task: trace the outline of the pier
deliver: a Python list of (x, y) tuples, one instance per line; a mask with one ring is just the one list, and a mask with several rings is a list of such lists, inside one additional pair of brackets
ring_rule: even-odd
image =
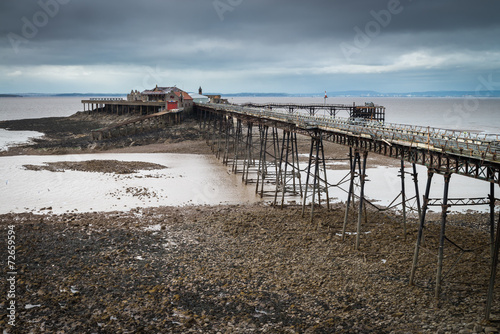
[[(137, 115), (136, 118), (114, 124), (103, 128), (92, 130), (91, 136), (93, 140), (98, 140), (109, 139), (115, 137), (131, 135), (149, 130), (159, 129), (168, 125), (179, 124), (182, 120), (184, 114), (191, 111), (193, 105), (189, 104), (187, 108), (178, 108), (178, 101), (168, 101), (166, 94), (154, 96), (155, 100), (149, 101), (118, 98), (93, 98), (81, 101), (84, 106), (84, 112), (91, 114), (106, 113), (120, 115)], [(175, 92), (172, 92), (170, 98), (176, 98)], [(184, 102), (183, 97), (179, 101)]]
[[(194, 104), (194, 111), (206, 141), (215, 155), (236, 174), (241, 174), (244, 184), (254, 184), (257, 196), (270, 198), (274, 206), (283, 208), (287, 197), (300, 198), (303, 217), (308, 209), (311, 223), (313, 222), (315, 209), (321, 206), (331, 209), (329, 189), (337, 187), (345, 191), (346, 208), (342, 227), (339, 232), (344, 240), (348, 237), (347, 229), (352, 225), (355, 229), (355, 250), (362, 248), (363, 223), (367, 220), (367, 205), (380, 211), (396, 207), (402, 207), (402, 235), (407, 238), (407, 213), (411, 210), (418, 214), (418, 229), (413, 260), (410, 265), (409, 284), (415, 286), (420, 278), (417, 274), (421, 264), (422, 252), (436, 255), (436, 273), (434, 279), (434, 296), (439, 299), (446, 274), (442, 271), (450, 256), (444, 254), (449, 245), (459, 253), (457, 261), (470, 250), (462, 249), (459, 241), (450, 240), (446, 234), (447, 214), (451, 206), (480, 205), (489, 207), (489, 242), (488, 249), (491, 274), (488, 287), (485, 318), (489, 320), (493, 298), (500, 245), (500, 219), (495, 213), (497, 198), (494, 190), (500, 185), (500, 140), (499, 136), (385, 122), (385, 107), (369, 103), (363, 106), (332, 104), (292, 104), (274, 103), (262, 104), (248, 103), (244, 105), (205, 103)], [(88, 113), (138, 114), (137, 118), (91, 132), (95, 140), (134, 134), (145, 129), (157, 129), (168, 124), (176, 124), (182, 120), (183, 110), (165, 110), (166, 101), (127, 101), (120, 99), (92, 99), (82, 101)], [(369, 154), (377, 154), (400, 160), (399, 176), (401, 180), (401, 191), (387, 208), (379, 207), (365, 197), (366, 169)], [(345, 146), (346, 154), (335, 159), (349, 161), (349, 172), (343, 179), (332, 181), (327, 178), (324, 145), (326, 141)], [(450, 198), (449, 192), (454, 174), (485, 181), (485, 196), (481, 198)], [(427, 249), (423, 242), (429, 207), (441, 207), (440, 234), (432, 237), (439, 239), (437, 249)], [(307, 153), (307, 168), (300, 168), (297, 135), (310, 137), (310, 147)], [(430, 192), (435, 175), (442, 175), (444, 183), (441, 198), (430, 198)], [(425, 193), (420, 194), (417, 165), (425, 166), (427, 170)], [(409, 196), (405, 181), (406, 176), (413, 178), (415, 196)], [(357, 218), (353, 221), (350, 214), (355, 208), (356, 201)]]
[[(201, 104), (195, 106), (200, 128), (204, 133), (207, 142), (216, 156), (235, 173), (241, 173), (243, 182), (254, 183), (257, 195), (271, 197), (275, 206), (283, 207), (285, 196), (292, 195), (302, 197), (302, 215), (310, 205), (311, 222), (314, 218), (314, 208), (325, 203), (328, 209), (330, 201), (328, 188), (344, 182), (333, 184), (327, 180), (323, 143), (327, 141), (345, 146), (348, 153), (349, 165), (347, 202), (341, 238), (346, 238), (346, 228), (350, 223), (348, 214), (353, 201), (358, 199), (358, 211), (355, 248), (360, 249), (363, 220), (366, 216), (366, 199), (364, 193), (366, 178), (366, 165), (368, 154), (379, 154), (400, 160), (401, 193), (397, 197), (401, 199), (403, 232), (406, 239), (406, 213), (409, 200), (404, 184), (405, 174), (411, 174), (415, 187), (415, 197), (419, 219), (419, 226), (409, 281), (410, 285), (415, 285), (426, 222), (426, 214), (431, 205), (441, 206), (441, 217), (439, 241), (436, 257), (435, 297), (439, 298), (444, 277), (445, 242), (461, 250), (462, 254), (469, 251), (460, 248), (459, 243), (446, 238), (446, 227), (448, 210), (451, 205), (489, 205), (489, 211), (491, 270), (486, 306), (485, 319), (489, 321), (497, 270), (500, 245), (500, 221), (495, 225), (495, 205), (498, 200), (495, 196), (495, 185), (500, 185), (500, 139), (498, 135), (477, 134), (427, 127), (385, 123), (385, 108), (371, 105), (360, 107), (344, 105), (247, 104), (243, 106), (223, 104)], [(483, 198), (449, 198), (449, 190), (453, 173), (485, 181), (485, 192), (489, 194)], [(307, 167), (304, 171), (299, 167), (297, 133), (312, 138)], [(433, 175), (443, 175), (444, 185), (442, 198), (430, 198)], [(427, 167), (427, 179), (425, 192), (420, 199), (416, 164)], [(337, 112), (346, 110), (349, 117), (337, 118)], [(273, 185), (274, 190), (264, 190), (264, 185)], [(405, 163), (411, 164), (411, 172), (406, 171)], [(359, 185), (359, 193), (355, 193), (355, 184)], [(302, 180), (301, 173), (306, 173), (306, 179)]]
[(374, 121), (385, 122), (385, 107), (376, 105), (372, 103), (365, 103), (365, 105), (361, 106), (354, 103), (352, 105), (338, 104), (307, 104), (285, 103), (267, 103), (263, 104), (253, 103), (246, 103), (241, 106), (256, 108), (262, 108), (271, 111), (277, 111), (286, 112), (290, 114), (296, 114), (305, 113), (311, 116), (322, 115), (328, 115), (334, 117), (338, 116), (340, 112), (345, 111), (346, 116), (352, 119), (369, 119)]
[(92, 98), (90, 99), (81, 101), (84, 106), (84, 112), (91, 114), (103, 112), (121, 115), (134, 113), (140, 115), (145, 115), (160, 112), (165, 106), (165, 101), (130, 101), (119, 98)]

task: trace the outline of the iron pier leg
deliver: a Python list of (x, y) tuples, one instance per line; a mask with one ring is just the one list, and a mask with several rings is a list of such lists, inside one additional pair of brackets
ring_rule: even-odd
[[(304, 216), (307, 197), (308, 190), (310, 183), (310, 177), (313, 177), (311, 208), (311, 223), (313, 222), (315, 201), (316, 193), (318, 194), (318, 204), (321, 205), (321, 182), (323, 181), (325, 184), (325, 188), (327, 204), (329, 210), (329, 201), (327, 180), (326, 173), (326, 167), (324, 159), (324, 151), (321, 134), (315, 133), (311, 138), (311, 143), (308, 164), (305, 189), (302, 210), (302, 216)], [(324, 172), (324, 180), (321, 179), (320, 170), (321, 165)], [(311, 174), (311, 169), (314, 168), (313, 174)]]
[(438, 298), (440, 293), (442, 277), (442, 271), (444, 251), (445, 231), (448, 206), (448, 193), (451, 174), (445, 174), (444, 179), (444, 189), (442, 209), (441, 217), (441, 221), (440, 242), (438, 252), (438, 265), (436, 278), (435, 297)]
[(246, 149), (246, 156), (243, 167), (243, 172), (242, 179), (245, 183), (245, 185), (248, 184), (248, 178), (250, 166), (252, 165), (253, 155), (253, 143), (252, 139), (253, 124), (248, 122), (247, 127)]
[(407, 229), (406, 222), (407, 224), (406, 213), (406, 204), (405, 183), (405, 169), (404, 160), (401, 160), (401, 167), (400, 171), (401, 175), (401, 186), (402, 204), (403, 224), (403, 229), (404, 239), (406, 242), (407, 236)]
[(412, 285), (414, 284), (414, 279), (417, 266), (420, 247), (421, 241), (422, 241), (423, 231), (425, 223), (425, 218), (428, 207), (429, 194), (430, 192), (432, 178), (434, 174), (433, 170), (428, 169), (428, 175), (426, 188), (423, 200), (422, 214), (420, 218), (420, 222), (415, 249), (412, 267), (410, 277), (409, 284)]
[(495, 239), (494, 235), (495, 231), (495, 211), (494, 213), (495, 205), (495, 183), (491, 181), (490, 186), (489, 202), (490, 210), (490, 231), (491, 251), (491, 257), (493, 258), (494, 255)]
[(242, 140), (242, 123), (240, 119), (237, 119), (236, 131), (234, 141), (234, 147), (233, 145), (234, 151), (234, 156), (232, 166), (232, 171), (235, 175), (238, 171), (238, 163), (240, 143)]
[[(280, 153), (279, 140), (279, 136), (278, 131), (276, 127), (272, 127), (273, 152), (273, 156), (274, 160), (273, 165), (274, 163), (274, 170), (276, 179), (276, 188), (277, 187), (278, 187), (279, 183), (279, 175), (281, 168), (281, 158), (279, 158), (278, 154)], [(276, 189), (274, 202), (274, 205), (276, 205), (277, 199), (277, 189)], [(263, 189), (264, 183), (262, 183), (261, 188), (261, 198), (263, 195)], [(267, 165), (264, 165), (266, 175), (267, 177), (268, 168), (267, 170)], [(263, 154), (267, 154), (267, 150), (266, 152)], [(266, 158), (266, 156), (264, 160), (268, 159)]]
[(224, 120), (225, 126), (224, 124), (225, 132), (225, 145), (223, 157), (223, 164), (226, 165), (227, 165), (228, 161), (229, 147), (230, 134), (232, 127), (232, 119), (226, 119), (224, 116)]
[[(267, 126), (259, 125), (259, 131), (260, 147), (259, 158), (257, 175), (256, 190), (257, 195), (259, 192), (259, 183), (261, 180), (263, 184), (264, 182), (264, 170), (263, 165), (264, 167), (265, 161), (264, 163), (266, 149), (267, 133), (268, 128)], [(262, 194), (261, 197), (262, 199)]]
[[(266, 179), (268, 175), (267, 156), (268, 155), (267, 151), (268, 131), (268, 127), (266, 124), (265, 128), (264, 141), (263, 156), (262, 169), (263, 167), (262, 174), (260, 196), (262, 199), (264, 192), (264, 184)], [(275, 140), (273, 135), (273, 142)], [(276, 161), (275, 162), (275, 169), (276, 167)], [(275, 158), (276, 160), (276, 155), (275, 154)]]
[(234, 122), (232, 117), (229, 117), (226, 121), (226, 134), (225, 138), (226, 140), (225, 145), (225, 149), (223, 163), (227, 166), (229, 163), (229, 158), (231, 143), (231, 139), (233, 139), (233, 148), (234, 146), (234, 130), (235, 132), (234, 126)]
[(326, 165), (324, 153), (324, 148), (323, 144), (322, 137), (320, 137), (321, 142), (320, 143), (321, 147), (320, 149), (322, 157), (323, 165), (324, 177), (325, 189), (326, 197), (327, 209), (330, 210), (329, 198), (328, 187), (327, 177), (326, 170)]
[(364, 151), (363, 154), (363, 164), (362, 169), (360, 175), (360, 198), (359, 203), (358, 222), (357, 226), (356, 245), (355, 249), (358, 250), (359, 248), (361, 229), (361, 223), (363, 214), (364, 194), (364, 190), (366, 175), (366, 167), (368, 151)]
[[(221, 160), (220, 159), (221, 155), (224, 136), (227, 131), (229, 131), (229, 125), (226, 119), (222, 116), (218, 116), (215, 120), (215, 127), (217, 124), (217, 118), (218, 118), (219, 128), (219, 130), (217, 138), (217, 159)], [(214, 129), (214, 134), (216, 137), (216, 129)], [(215, 145), (215, 137), (214, 139), (214, 147)], [(223, 155), (223, 160), (225, 159)]]
[(310, 154), (309, 153), (308, 164), (307, 173), (306, 177), (306, 181), (303, 199), (302, 212), (302, 217), (304, 217), (306, 204), (308, 189), (309, 185), (310, 173), (312, 162), (312, 157), (314, 145), (314, 139), (315, 138), (311, 137)]
[(359, 154), (356, 150), (354, 158), (353, 156), (353, 150), (351, 146), (349, 149), (350, 172), (350, 180), (348, 196), (347, 201), (343, 227), (342, 232), (342, 240), (346, 239), (345, 238), (345, 235), (348, 218), (349, 209), (353, 190), (355, 174), (356, 161), (359, 157)]
[[(275, 192), (274, 205), (277, 205), (277, 198), (280, 186), (283, 187), (282, 191), (284, 192), (284, 178), (282, 174), (283, 170), (283, 157), (285, 145), (285, 140), (287, 133), (285, 130), (283, 133), (282, 140), (282, 144), (280, 152), (280, 157), (278, 161), (277, 160), (277, 165), (278, 169), (276, 175), (276, 188)], [(285, 167), (286, 169), (286, 164)]]
[(319, 175), (319, 142), (317, 138), (314, 139), (315, 143), (315, 146), (316, 150), (314, 160), (314, 172), (313, 189), (311, 205), (311, 214), (310, 218), (312, 224), (313, 221), (314, 215), (314, 206), (316, 190), (318, 193), (318, 199), (320, 203), (319, 186), (319, 179), (318, 181)]
[[(209, 130), (207, 133), (207, 142), (209, 143), (213, 153), (215, 153), (215, 147), (217, 136), (217, 129), (218, 123), (217, 118), (216, 118), (212, 116), (214, 114), (210, 113), (209, 116), (210, 117), (209, 121)], [(219, 157), (216, 153), (217, 158), (219, 158)]]
[(498, 264), (499, 255), (500, 247), (500, 216), (497, 224), (496, 239), (494, 247), (494, 251), (492, 259), (490, 281), (488, 290), (487, 301), (485, 318), (486, 322), (490, 320), (491, 308), (493, 299), (496, 276)]
[(275, 174), (278, 175), (279, 167), (278, 165), (281, 160), (278, 160), (278, 155), (281, 151), (280, 150), (279, 142), (280, 143), (279, 139), (279, 135), (278, 130), (276, 127), (273, 127), (273, 146), (274, 158)]
[(295, 175), (297, 175), (298, 181), (298, 185), (301, 197), (303, 196), (302, 191), (300, 168), (298, 155), (297, 136), (296, 132), (293, 132), (293, 140), (292, 144), (294, 149), (292, 152), (294, 162), (293, 165), (295, 170), (296, 168), (296, 172), (294, 174), (294, 192), (295, 190)]
[[(293, 191), (294, 195), (297, 191), (296, 190), (295, 171), (295, 163), (297, 160), (297, 165), (298, 163), (298, 156), (296, 160), (296, 134), (293, 132), (290, 133), (291, 137), (291, 148), (292, 168), (292, 177)], [(300, 189), (300, 192), (302, 196), (302, 189)]]
[[(286, 180), (288, 168), (289, 160), (288, 161), (289, 156), (290, 146), (290, 138), (291, 134), (289, 130), (286, 133), (287, 140), (286, 141), (286, 150), (285, 150), (283, 145), (282, 150), (282, 152), (285, 151), (285, 166), (284, 173), (282, 176), (282, 182), (283, 186), (282, 191), (281, 205), (281, 209), (283, 209), (286, 189)], [(293, 169), (292, 172), (293, 174)]]
[(413, 169), (413, 173), (412, 175), (415, 187), (415, 192), (417, 207), (418, 212), (419, 220), (420, 221), (422, 214), (420, 199), (418, 183), (418, 174), (416, 169), (416, 165), (414, 162), (412, 165)]

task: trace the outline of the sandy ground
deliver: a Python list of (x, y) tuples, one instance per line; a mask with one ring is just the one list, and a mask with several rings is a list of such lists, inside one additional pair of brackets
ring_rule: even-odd
[[(488, 272), (488, 236), (484, 231), (485, 216), (454, 216), (448, 227), (448, 237), (468, 251), (454, 268), (452, 262), (459, 252), (448, 244), (446, 250), (445, 271), (451, 270), (444, 282), (440, 300), (434, 298), (435, 257), (438, 237), (438, 221), (430, 221), (426, 230), (425, 250), (421, 257), (415, 286), (408, 285), (417, 224), (409, 224), (405, 241), (398, 216), (370, 212), (363, 226), (360, 251), (354, 251), (355, 236), (349, 233), (343, 242), (340, 235), (344, 213), (341, 204), (330, 211), (320, 209), (311, 225), (308, 215), (302, 219), (300, 208), (291, 206), (281, 210), (259, 205), (168, 207), (107, 213), (72, 213), (60, 215), (10, 214), (0, 216), (4, 241), (8, 225), (13, 225), (16, 234), (17, 302), (17, 333), (160, 333), (164, 332), (239, 333), (265, 332), (276, 333), (452, 333), (481, 332), (485, 327), (479, 323), (483, 314)], [(494, 319), (500, 320), (500, 300), (494, 302)], [(356, 216), (352, 211), (348, 231), (354, 231)], [(455, 226), (455, 221), (463, 222), (468, 220), (468, 227)], [(6, 302), (1, 301), (1, 311), (5, 314)], [(0, 327), (6, 327), (5, 320), (0, 320)]]

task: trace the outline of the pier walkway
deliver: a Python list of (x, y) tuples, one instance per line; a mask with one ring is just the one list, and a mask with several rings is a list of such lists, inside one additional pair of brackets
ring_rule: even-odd
[(338, 112), (346, 111), (349, 118), (353, 119), (356, 118), (370, 118), (370, 119), (383, 122), (385, 119), (385, 107), (376, 105), (372, 103), (367, 103), (363, 106), (357, 105), (353, 103), (352, 105), (338, 104), (323, 104), (313, 103), (307, 104), (285, 103), (267, 103), (263, 104), (253, 103), (246, 103), (241, 105), (245, 107), (262, 108), (270, 110), (285, 111), (289, 113), (289, 114), (305, 112), (312, 116), (318, 115), (321, 113), (324, 115), (328, 114), (329, 115), (335, 117), (340, 113)]
[(314, 116), (296, 113), (289, 114), (262, 108), (222, 104), (213, 104), (209, 105), (197, 105), (200, 111), (222, 112), (229, 116), (242, 118), (249, 122), (265, 124), (274, 123), (277, 127), (308, 135), (321, 135), (322, 139), (366, 151), (384, 155), (413, 163), (424, 165), (442, 173), (455, 173), (500, 184), (500, 135), (492, 135), (442, 129), (430, 127), (386, 123), (379, 120), (352, 118), (341, 118), (333, 116)]

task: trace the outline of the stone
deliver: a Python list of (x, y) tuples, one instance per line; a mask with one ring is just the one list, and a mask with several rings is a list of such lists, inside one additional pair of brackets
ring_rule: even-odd
[(481, 325), (477, 324), (475, 324), (473, 328), (473, 332), (478, 333), (484, 332), (483, 331), (483, 327)]

